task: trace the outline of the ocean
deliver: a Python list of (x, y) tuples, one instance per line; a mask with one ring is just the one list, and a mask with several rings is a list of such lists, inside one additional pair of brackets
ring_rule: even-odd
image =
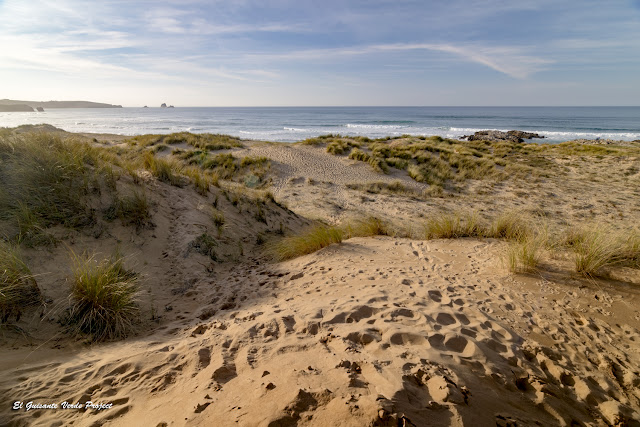
[(640, 107), (232, 107), (178, 107), (172, 108), (65, 109), (49, 109), (44, 112), (0, 113), (0, 127), (12, 127), (24, 124), (47, 123), (70, 132), (86, 132), (131, 135), (151, 133), (163, 134), (184, 131), (228, 134), (247, 139), (293, 142), (324, 134), (360, 135), (374, 138), (406, 134), (415, 135), (439, 135), (443, 137), (456, 138), (486, 129), (507, 130), (513, 129), (534, 132), (544, 135), (546, 139), (533, 141), (551, 143), (581, 138), (594, 139), (640, 140)]

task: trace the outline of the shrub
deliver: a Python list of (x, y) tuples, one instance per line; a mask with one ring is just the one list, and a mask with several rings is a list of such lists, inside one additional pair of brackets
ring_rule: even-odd
[(139, 308), (137, 300), (139, 295), (138, 275), (124, 268), (124, 259), (118, 255), (98, 261), (95, 255), (86, 255), (78, 256), (73, 253), (73, 276), (71, 282), (71, 295), (72, 305), (68, 312), (67, 323), (73, 326), (77, 332), (88, 334), (93, 341), (125, 337), (132, 330), (133, 326), (139, 315)]
[(41, 299), (39, 289), (36, 282), (29, 269), (22, 259), (17, 248), (7, 243), (0, 241), (0, 323), (5, 323), (11, 315), (15, 315), (18, 321), (23, 310), (28, 307), (39, 303)]
[(297, 235), (283, 238), (270, 246), (269, 251), (277, 260), (281, 261), (312, 253), (321, 249), (334, 243), (341, 243), (343, 238), (343, 231), (339, 228), (321, 225), (310, 229)]

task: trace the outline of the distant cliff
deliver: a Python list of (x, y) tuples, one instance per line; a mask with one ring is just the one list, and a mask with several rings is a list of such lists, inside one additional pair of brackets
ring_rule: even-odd
[[(0, 108), (15, 106), (19, 105), (26, 106), (33, 108), (41, 107), (45, 109), (52, 108), (50, 109), (61, 108), (122, 108), (122, 105), (114, 105), (110, 104), (85, 101), (26, 101), (4, 99), (0, 99)], [(33, 111), (31, 110), (18, 110), (21, 111)], [(8, 111), (6, 110), (0, 110), (1, 111)], [(16, 111), (15, 109), (10, 111)]]
[(33, 112), (34, 110), (33, 108), (28, 105), (24, 104), (19, 104), (5, 105), (0, 103), (0, 112)]

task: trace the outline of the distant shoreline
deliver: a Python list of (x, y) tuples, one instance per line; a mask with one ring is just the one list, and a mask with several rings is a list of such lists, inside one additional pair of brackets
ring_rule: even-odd
[(50, 109), (73, 108), (123, 108), (122, 105), (118, 105), (86, 101), (26, 101), (18, 100), (2, 99), (0, 102), (0, 111), (5, 112), (14, 112), (31, 111), (39, 109)]

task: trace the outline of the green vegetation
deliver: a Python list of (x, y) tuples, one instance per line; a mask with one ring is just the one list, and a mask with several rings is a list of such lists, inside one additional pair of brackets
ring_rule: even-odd
[(134, 191), (131, 195), (123, 197), (115, 196), (113, 203), (104, 211), (104, 219), (109, 220), (120, 219), (124, 225), (134, 225), (138, 230), (147, 227), (152, 226), (150, 209), (148, 200), (145, 193)]
[(212, 261), (217, 261), (217, 255), (215, 249), (218, 243), (215, 239), (206, 233), (203, 233), (190, 243), (190, 248), (203, 255), (209, 257)]
[(177, 157), (185, 162), (189, 165), (196, 166), (202, 170), (208, 171), (217, 178), (231, 180), (237, 177), (245, 180), (249, 177), (254, 177), (256, 181), (252, 184), (248, 184), (249, 187), (255, 187), (262, 183), (270, 167), (270, 161), (265, 157), (254, 157), (248, 156), (241, 158), (237, 158), (229, 153), (212, 155), (206, 151), (198, 150), (192, 150), (190, 151), (181, 151), (176, 153)]
[(26, 264), (23, 261), (17, 248), (5, 242), (0, 241), (0, 324), (7, 322), (10, 316), (14, 315), (18, 320), (23, 310), (30, 306), (35, 305), (41, 302), (40, 292), (35, 280)]
[(583, 228), (573, 233), (565, 242), (573, 248), (575, 269), (577, 273), (585, 276), (592, 277), (602, 274), (604, 268), (623, 265), (633, 268), (640, 268), (640, 233), (634, 231), (625, 235), (601, 226), (596, 226), (589, 228)]
[(222, 232), (225, 222), (225, 217), (223, 213), (214, 208), (212, 211), (212, 220), (218, 232), (218, 236), (219, 238), (222, 233)]
[(101, 185), (109, 178), (100, 151), (87, 144), (49, 134), (24, 134), (0, 137), (0, 219), (10, 220), (18, 225), (19, 235), (16, 239), (30, 245), (36, 245), (51, 240), (42, 234), (46, 228), (55, 225), (77, 228), (93, 224), (95, 220), (95, 213), (89, 202), (92, 195), (100, 191)]
[(132, 146), (143, 147), (147, 147), (159, 145), (167, 145), (186, 144), (198, 149), (212, 151), (242, 147), (241, 139), (227, 135), (203, 133), (204, 134), (196, 134), (183, 132), (166, 135), (151, 134), (136, 136), (126, 140)]
[(151, 172), (151, 174), (161, 181), (176, 186), (184, 186), (184, 181), (180, 175), (183, 171), (183, 167), (181, 163), (172, 158), (160, 158), (154, 155), (150, 152), (146, 152), (144, 156), (144, 167)]
[(95, 255), (88, 255), (78, 256), (73, 253), (73, 275), (71, 283), (71, 293), (70, 297), (72, 304), (67, 314), (66, 322), (77, 332), (89, 335), (93, 341), (98, 341), (124, 337), (133, 330), (133, 326), (139, 315), (139, 308), (137, 300), (139, 293), (138, 275), (134, 272), (125, 269), (123, 258), (118, 255), (98, 261)]

